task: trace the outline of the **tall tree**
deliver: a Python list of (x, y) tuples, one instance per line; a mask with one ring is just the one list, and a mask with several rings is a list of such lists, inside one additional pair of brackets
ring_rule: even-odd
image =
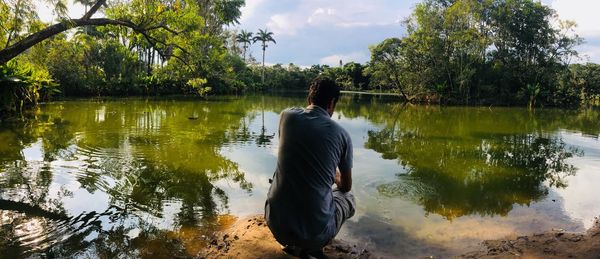
[(398, 38), (389, 38), (378, 44), (370, 47), (371, 54), (371, 58), (369, 71), (375, 84), (379, 85), (381, 90), (381, 86), (392, 87), (399, 92), (405, 100), (409, 102), (412, 101), (416, 92), (409, 89), (409, 85), (404, 83), (404, 77), (406, 74), (403, 68), (404, 63), (403, 56), (401, 52), (404, 49), (402, 40)]
[(273, 37), (273, 32), (269, 32), (266, 28), (265, 30), (259, 29), (258, 33), (257, 34), (253, 39), (254, 42), (260, 41), (261, 42), (263, 54), (262, 55), (262, 65), (263, 69), (262, 74), (262, 82), (264, 85), (264, 74), (265, 60), (265, 56), (266, 48), (268, 47), (267, 43), (270, 42), (276, 43), (275, 39)]
[[(404, 23), (407, 30), (407, 36), (400, 39), (389, 39), (371, 48), (372, 56), (370, 71), (377, 82), (404, 91), (403, 95), (410, 97), (422, 91), (427, 99), (446, 103), (498, 102), (506, 104), (557, 104), (559, 88), (557, 77), (567, 71), (567, 66), (572, 58), (578, 56), (575, 48), (582, 40), (574, 33), (574, 22), (558, 20), (555, 10), (537, 1), (529, 0), (425, 0), (416, 6), (413, 12)], [(407, 91), (408, 87), (419, 91)]]
[(236, 41), (243, 44), (243, 60), (246, 61), (246, 53), (248, 48), (253, 42), (253, 33), (245, 30), (242, 30), (236, 37)]

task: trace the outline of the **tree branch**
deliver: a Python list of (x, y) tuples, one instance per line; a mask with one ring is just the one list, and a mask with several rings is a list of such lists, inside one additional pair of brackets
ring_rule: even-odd
[(173, 34), (178, 35), (184, 31), (178, 32), (168, 27), (163, 23), (153, 26), (147, 27), (146, 30), (149, 31), (162, 28), (163, 29), (167, 31), (172, 33)]
[[(141, 27), (130, 21), (124, 20), (117, 20), (105, 18), (95, 18), (85, 19), (72, 19), (65, 22), (55, 24), (47, 27), (42, 30), (32, 34), (10, 46), (9, 46), (4, 49), (0, 50), (0, 65), (4, 64), (33, 46), (38, 43), (60, 33), (72, 28), (89, 25), (98, 26), (115, 25), (128, 27), (141, 34), (152, 44), (156, 44), (153, 42), (158, 42), (166, 46), (169, 45), (164, 42), (152, 37), (148, 33), (148, 29)], [(99, 0), (93, 7), (98, 7), (106, 0)], [(188, 53), (185, 49), (176, 45), (172, 45), (185, 52)], [(94, 13), (89, 12), (83, 17), (90, 16)]]
[(86, 20), (91, 18), (103, 4), (104, 6), (106, 2), (106, 0), (98, 0), (90, 9), (81, 19)]

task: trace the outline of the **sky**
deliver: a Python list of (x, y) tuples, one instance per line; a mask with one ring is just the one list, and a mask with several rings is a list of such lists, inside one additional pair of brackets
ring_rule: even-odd
[[(254, 32), (265, 28), (273, 32), (277, 44), (269, 44), (266, 54), (266, 64), (287, 64), (292, 63), (302, 66), (317, 64), (338, 65), (340, 60), (344, 63), (353, 61), (363, 63), (368, 61), (370, 57), (369, 46), (380, 42), (387, 38), (405, 36), (405, 30), (401, 23), (403, 19), (409, 16), (418, 0), (246, 0), (246, 4), (242, 9), (240, 24), (232, 28), (239, 30), (243, 29)], [(556, 10), (560, 19), (574, 20), (578, 25), (576, 32), (586, 40), (577, 48), (583, 58), (577, 62), (591, 62), (600, 63), (600, 16), (596, 13), (600, 8), (600, 0), (542, 0), (542, 2)], [(46, 21), (52, 21), (52, 12), (42, 5), (38, 5), (40, 18)], [(80, 17), (83, 12), (82, 6), (69, 3), (70, 17)], [(262, 56), (259, 44), (254, 44), (249, 52), (258, 59)]]

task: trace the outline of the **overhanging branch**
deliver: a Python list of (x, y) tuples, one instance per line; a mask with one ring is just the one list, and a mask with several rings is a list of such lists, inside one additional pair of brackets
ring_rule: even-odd
[[(156, 46), (156, 41), (166, 46), (167, 44), (149, 35), (149, 31), (161, 28), (175, 35), (180, 33), (171, 29), (163, 23), (150, 27), (142, 26), (126, 20), (119, 20), (104, 18), (90, 18), (104, 5), (106, 5), (106, 0), (97, 0), (87, 13), (85, 13), (81, 19), (72, 19), (46, 27), (42, 30), (32, 34), (21, 40), (1, 50), (0, 51), (0, 65), (4, 64), (38, 43), (67, 30), (72, 28), (91, 25), (93, 26), (116, 25), (128, 27), (141, 34), (154, 46)], [(188, 52), (183, 48), (174, 44), (170, 44), (186, 53)]]
[[(0, 65), (5, 63), (40, 42), (65, 31), (72, 28), (89, 25), (96, 26), (115, 25), (128, 27), (141, 34), (154, 45), (157, 42), (166, 45), (168, 44), (153, 37), (148, 34), (148, 29), (140, 26), (130, 21), (124, 20), (119, 20), (104, 18), (90, 18), (86, 19), (82, 18), (83, 19), (72, 19), (65, 22), (55, 24), (47, 27), (42, 30), (32, 34), (10, 46), (4, 49), (0, 50)], [(188, 52), (185, 49), (176, 45), (170, 44), (186, 53)], [(100, 6), (105, 1), (101, 0), (93, 6)], [(164, 25), (160, 27), (170, 32), (174, 30), (169, 29), (167, 30), (168, 27)], [(93, 14), (89, 12), (84, 17)]]

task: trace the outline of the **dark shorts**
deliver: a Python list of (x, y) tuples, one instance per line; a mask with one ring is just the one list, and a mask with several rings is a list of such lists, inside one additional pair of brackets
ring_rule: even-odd
[(336, 236), (341, 228), (344, 222), (355, 214), (355, 200), (354, 195), (350, 192), (344, 193), (336, 189), (333, 190), (333, 195), (335, 206)]
[(267, 218), (267, 224), (277, 241), (283, 245), (288, 245), (301, 248), (310, 251), (315, 250), (319, 250), (332, 240), (339, 232), (344, 222), (355, 214), (355, 199), (352, 193), (344, 193), (336, 189), (334, 189), (332, 194), (335, 208), (335, 218), (336, 230), (334, 235), (327, 241), (307, 240), (298, 240), (290, 234), (286, 234), (286, 231), (273, 226), (268, 219), (269, 211), (269, 205), (267, 201), (265, 208), (265, 215)]

